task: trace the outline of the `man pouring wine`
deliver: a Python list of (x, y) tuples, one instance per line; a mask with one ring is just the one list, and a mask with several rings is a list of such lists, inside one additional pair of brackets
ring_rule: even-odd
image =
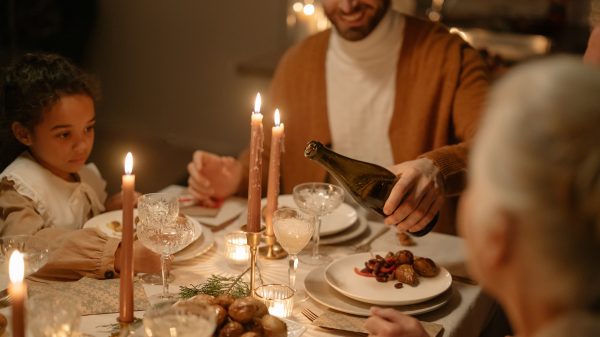
[[(469, 139), (474, 135), (488, 85), (486, 69), (478, 54), (459, 37), (451, 34), (442, 26), (398, 13), (390, 9), (390, 0), (322, 0), (323, 7), (334, 28), (311, 36), (289, 50), (280, 61), (273, 80), (268, 104), (284, 111), (286, 122), (286, 152), (281, 164), (282, 192), (289, 193), (298, 183), (327, 180), (326, 171), (304, 158), (303, 151), (309, 140), (318, 140), (342, 155), (389, 168), (398, 178), (383, 208), (386, 224), (396, 226), (398, 230), (415, 232), (423, 229), (439, 213), (436, 231), (455, 233), (455, 213), (458, 196), (464, 187)], [(242, 154), (238, 160), (197, 150), (189, 166), (189, 190), (196, 198), (205, 203), (237, 193), (244, 194), (246, 189), (247, 157)]]

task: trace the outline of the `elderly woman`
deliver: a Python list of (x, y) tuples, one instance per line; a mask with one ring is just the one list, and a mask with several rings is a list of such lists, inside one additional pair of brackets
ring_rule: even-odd
[[(486, 290), (496, 298), (506, 311), (516, 335), (523, 337), (577, 336), (584, 337), (600, 336), (600, 97), (600, 70), (586, 66), (573, 59), (560, 58), (543, 61), (520, 68), (498, 83), (492, 94), (487, 113), (471, 156), (470, 185), (461, 208), (460, 229), (466, 241), (470, 271)], [(374, 308), (364, 327), (374, 336), (427, 336), (417, 320), (389, 309)]]

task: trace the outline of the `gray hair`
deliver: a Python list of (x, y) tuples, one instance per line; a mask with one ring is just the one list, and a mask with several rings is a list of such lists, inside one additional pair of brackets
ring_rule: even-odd
[(472, 154), (472, 180), (487, 185), (492, 203), (517, 215), (520, 221), (516, 231), (520, 239), (527, 243), (527, 250), (532, 253), (532, 272), (540, 283), (538, 295), (571, 306), (590, 306), (600, 299), (600, 273), (597, 269), (600, 258), (600, 70), (583, 64), (577, 59), (559, 57), (540, 61), (519, 67), (499, 82), (492, 92), (487, 111)]

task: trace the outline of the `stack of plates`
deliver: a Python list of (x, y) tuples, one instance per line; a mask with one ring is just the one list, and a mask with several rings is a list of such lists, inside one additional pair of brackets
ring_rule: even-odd
[[(212, 246), (214, 242), (212, 231), (203, 229), (203, 226), (194, 219), (192, 217), (186, 216), (187, 221), (191, 222), (195, 226), (194, 238), (192, 242), (184, 249), (174, 254), (174, 261), (176, 262), (188, 260), (207, 252)], [(121, 231), (115, 229), (111, 223), (115, 222), (122, 223), (122, 210), (117, 210), (100, 214), (92, 218), (85, 223), (83, 228), (93, 228), (102, 233), (110, 237), (121, 239)], [(134, 210), (134, 218), (137, 214), (137, 210)]]
[[(365, 218), (359, 217), (356, 210), (351, 206), (343, 202), (340, 206), (331, 213), (322, 217), (321, 221), (320, 236), (320, 244), (324, 245), (337, 244), (345, 242), (358, 237), (368, 229), (368, 224)], [(278, 199), (278, 207), (291, 207), (298, 208), (294, 201), (293, 195), (280, 195)], [(262, 199), (263, 206), (266, 206), (266, 199)]]
[(305, 279), (305, 290), (318, 303), (342, 312), (363, 316), (369, 316), (369, 308), (374, 305), (382, 307), (391, 307), (410, 315), (420, 314), (434, 310), (444, 305), (450, 298), (452, 294), (451, 284), (453, 279), (445, 268), (441, 267), (437, 276), (429, 278), (419, 277), (419, 285), (413, 287), (406, 285), (402, 288), (398, 289), (393, 286), (397, 282), (391, 281), (383, 283), (377, 282), (374, 278), (361, 276), (355, 273), (354, 268), (363, 269), (365, 261), (371, 258), (371, 253), (361, 253), (348, 256), (333, 262), (327, 267), (312, 270)]

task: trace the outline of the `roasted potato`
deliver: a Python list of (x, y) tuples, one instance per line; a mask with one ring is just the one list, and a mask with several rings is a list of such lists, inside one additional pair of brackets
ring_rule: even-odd
[(265, 315), (262, 319), (262, 323), (264, 331), (264, 337), (287, 337), (287, 326), (283, 321), (276, 317), (271, 315)]
[(222, 294), (224, 295), (220, 295), (215, 298), (215, 304), (217, 304), (221, 306), (225, 309), (228, 309), (231, 304), (235, 301), (235, 298), (232, 296), (228, 294)]
[(227, 323), (221, 328), (218, 336), (221, 337), (237, 337), (241, 336), (244, 332), (244, 327), (239, 322), (233, 321), (231, 321)]
[(408, 264), (413, 264), (414, 258), (413, 253), (408, 250), (401, 250), (396, 253), (397, 265)]
[(396, 278), (399, 282), (413, 286), (417, 286), (419, 282), (418, 280), (418, 276), (411, 264), (402, 264), (395, 270), (395, 274)]
[(439, 271), (439, 269), (435, 263), (429, 258), (418, 257), (414, 260), (413, 265), (414, 270), (420, 275), (426, 277), (433, 277), (437, 275)]
[(229, 316), (234, 320), (241, 323), (247, 323), (251, 321), (255, 316), (259, 310), (259, 307), (256, 300), (250, 297), (243, 298), (237, 299), (229, 306), (228, 312)]

